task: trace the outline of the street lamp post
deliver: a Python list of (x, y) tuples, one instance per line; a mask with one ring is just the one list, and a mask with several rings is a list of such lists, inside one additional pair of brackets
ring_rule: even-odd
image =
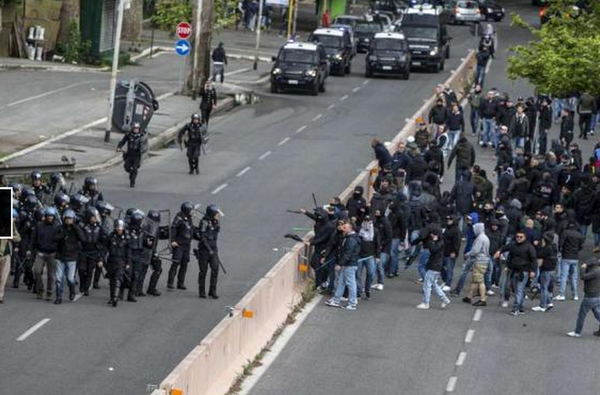
[(118, 7), (118, 11), (116, 31), (114, 50), (110, 84), (109, 93), (109, 99), (104, 141), (106, 142), (110, 142), (110, 138), (112, 126), (112, 120), (114, 108), (114, 95), (116, 87), (117, 79), (119, 58), (121, 35), (122, 32), (123, 18), (126, 0), (116, 0), (119, 2)]
[(258, 25), (256, 31), (256, 38), (255, 53), (253, 67), (254, 70), (257, 70), (257, 66), (258, 62), (259, 54), (260, 39), (262, 23), (263, 11), (263, 4), (265, 0), (259, 0), (258, 22)]

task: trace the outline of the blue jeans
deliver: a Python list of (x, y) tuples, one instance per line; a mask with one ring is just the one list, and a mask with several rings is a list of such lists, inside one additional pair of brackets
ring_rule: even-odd
[(428, 304), (430, 303), (432, 288), (443, 303), (449, 303), (449, 300), (441, 288), (437, 281), (440, 276), (440, 272), (429, 270), (427, 270), (424, 277), (423, 288), (423, 303)]
[(493, 270), (492, 275), (492, 284), (498, 286), (500, 283), (500, 281), (502, 273), (502, 267), (500, 261), (497, 259), (492, 259)]
[(523, 309), (523, 304), (525, 293), (525, 289), (528, 279), (528, 272), (513, 272), (511, 278), (513, 289), (515, 294), (515, 298), (513, 306), (513, 311), (518, 311)]
[(513, 138), (513, 149), (519, 147), (524, 148), (525, 144), (525, 138), (523, 137), (517, 137)]
[(495, 129), (495, 120), (493, 119), (483, 118), (483, 132), (482, 141), (485, 145), (486, 144), (490, 143), (494, 137)]
[(399, 260), (400, 256), (399, 247), (401, 243), (401, 240), (397, 238), (393, 238), (395, 239), (392, 239), (391, 248), (391, 252), (389, 272), (390, 275), (394, 275), (398, 273), (399, 265)]
[(555, 273), (554, 271), (540, 271), (540, 288), (541, 294), (540, 307), (545, 308), (552, 302), (552, 295), (549, 290), (550, 284), (554, 277)]
[(469, 273), (472, 269), (474, 263), (474, 259), (467, 259), (463, 264), (461, 275), (458, 282), (454, 292), (460, 294), (463, 287), (466, 281), (467, 277)]
[(444, 258), (442, 276), (445, 285), (451, 287), (453, 279), (454, 270), (456, 261), (456, 258), (452, 258), (448, 256)]
[(586, 316), (591, 309), (596, 319), (600, 322), (600, 298), (596, 297), (591, 298), (584, 297), (579, 309), (576, 326), (575, 333), (581, 334)]
[(554, 98), (552, 102), (553, 116), (554, 123), (555, 122), (561, 119), (562, 111), (565, 107), (565, 103), (563, 99), (555, 98)]
[[(410, 247), (409, 254), (409, 258), (410, 256), (414, 256), (420, 252), (421, 248), (421, 244), (419, 243), (420, 244), (412, 245)], [(412, 242), (418, 238), (419, 234), (419, 230), (412, 230), (410, 234), (410, 241)]]
[(56, 287), (57, 297), (61, 297), (63, 293), (64, 287), (64, 279), (65, 275), (70, 286), (75, 286), (75, 274), (77, 263), (76, 261), (66, 261), (56, 260)]
[[(357, 278), (357, 292), (359, 296), (363, 291), (363, 290), (370, 295), (370, 289), (375, 273), (376, 268), (376, 264), (375, 257), (369, 257), (367, 258), (361, 258), (363, 261), (359, 260), (357, 272), (356, 274)], [(366, 270), (366, 277), (364, 289), (362, 286), (362, 280), (363, 268), (367, 269)]]
[(357, 287), (356, 280), (357, 266), (346, 266), (341, 268), (338, 278), (338, 282), (333, 299), (335, 302), (339, 303), (344, 293), (345, 288), (348, 287), (348, 291), (349, 295), (348, 302), (349, 305), (356, 306), (357, 302)]
[(489, 259), (486, 271), (484, 277), (484, 281), (486, 289), (486, 290), (490, 290), (491, 289), (493, 273), (494, 273), (494, 269), (495, 263), (493, 259)]
[(578, 296), (578, 260), (562, 259), (560, 263), (561, 267), (560, 274), (560, 286), (559, 295), (565, 296), (567, 282), (567, 278), (569, 278), (573, 297)]
[(581, 225), (581, 233), (584, 240), (586, 239), (589, 227), (589, 225)]
[(478, 109), (471, 108), (470, 118), (470, 122), (471, 128), (473, 134), (478, 134), (479, 130), (479, 114)]
[(430, 254), (429, 250), (424, 248), (420, 251), (419, 258), (418, 270), (420, 277), (420, 278), (424, 279), (427, 271), (426, 268), (427, 262), (429, 258)]
[(486, 66), (481, 66), (477, 65), (476, 70), (476, 80), (479, 85), (483, 86), (484, 84), (485, 77), (486, 73)]
[(385, 273), (385, 269), (389, 260), (389, 254), (382, 252), (380, 255), (379, 261), (377, 264), (377, 283), (383, 285), (384, 283)]
[(462, 130), (449, 130), (448, 135), (449, 133), (450, 144), (449, 148), (452, 149), (456, 144), (460, 135), (461, 131)]

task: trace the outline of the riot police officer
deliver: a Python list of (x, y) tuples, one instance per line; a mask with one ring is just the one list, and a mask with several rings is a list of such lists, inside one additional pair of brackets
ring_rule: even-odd
[(56, 196), (59, 192), (61, 192), (65, 194), (68, 194), (68, 192), (65, 185), (66, 185), (66, 181), (62, 173), (58, 172), (56, 172), (51, 174), (49, 189), (52, 196)]
[(162, 272), (162, 263), (157, 253), (158, 240), (163, 239), (168, 239), (168, 230), (160, 232), (165, 229), (160, 226), (161, 218), (160, 212), (155, 210), (149, 210), (147, 217), (147, 223), (145, 228), (144, 249), (145, 257), (138, 281), (137, 289), (138, 291), (136, 296), (146, 296), (143, 292), (143, 286), (149, 265), (152, 270), (147, 290), (147, 294), (155, 296), (160, 296), (161, 294), (156, 288), (160, 276)]
[(44, 202), (47, 197), (50, 193), (49, 189), (42, 181), (42, 173), (38, 170), (33, 170), (30, 175), (33, 190), (36, 196), (40, 202)]
[(131, 132), (124, 135), (123, 139), (118, 144), (116, 152), (122, 152), (122, 147), (127, 143), (127, 150), (124, 156), (124, 165), (125, 171), (129, 173), (130, 187), (134, 189), (136, 179), (141, 162), (143, 145), (143, 140), (145, 133), (141, 129), (141, 125), (137, 122), (133, 124)]
[(137, 287), (146, 255), (144, 250), (145, 240), (145, 235), (142, 227), (145, 215), (141, 210), (137, 209), (130, 215), (128, 223), (128, 230), (131, 248), (130, 263), (129, 267), (125, 272), (128, 279), (127, 283), (129, 290), (127, 300), (131, 302), (137, 302), (135, 297), (138, 292), (138, 288)]
[(110, 296), (108, 303), (115, 307), (118, 305), (118, 295), (122, 286), (123, 276), (124, 271), (129, 269), (131, 264), (130, 255), (130, 240), (125, 230), (126, 225), (123, 219), (118, 219), (114, 221), (114, 231), (109, 235), (106, 246), (108, 252), (106, 265), (107, 275), (109, 280)]
[(54, 206), (60, 215), (57, 218), (58, 222), (62, 223), (60, 220), (67, 209), (69, 208), (70, 198), (68, 195), (61, 191), (59, 191), (54, 197)]
[(76, 223), (80, 223), (82, 221), (86, 207), (87, 207), (89, 200), (88, 198), (79, 193), (77, 193), (70, 198), (70, 208), (75, 212), (76, 216)]
[(89, 176), (85, 178), (83, 188), (78, 192), (89, 199), (88, 206), (96, 207), (97, 202), (104, 200), (102, 192), (98, 189), (98, 181), (95, 177)]
[(22, 275), (28, 290), (32, 290), (34, 285), (33, 268), (33, 261), (35, 256), (32, 243), (33, 239), (33, 234), (37, 221), (35, 217), (35, 212), (39, 207), (39, 200), (32, 194), (25, 199), (22, 209), (19, 212), (19, 217), (17, 230), (21, 236), (21, 241), (19, 247), (19, 260), (15, 266), (15, 272), (13, 280), (13, 288), (19, 288), (21, 276)]
[(187, 289), (185, 286), (185, 278), (190, 256), (191, 243), (194, 231), (193, 227), (192, 214), (194, 207), (192, 202), (187, 201), (181, 204), (181, 211), (174, 217), (171, 227), (171, 245), (173, 250), (172, 255), (172, 262), (168, 276), (167, 286), (170, 290), (174, 288), (173, 283), (177, 275), (177, 288), (183, 290)]
[(199, 225), (197, 238), (199, 239), (198, 246), (197, 255), (199, 267), (198, 283), (199, 289), (199, 298), (206, 298), (205, 287), (206, 277), (209, 266), (211, 271), (208, 297), (215, 299), (219, 298), (216, 291), (220, 261), (218, 254), (217, 240), (220, 229), (219, 217), (220, 211), (216, 205), (212, 204), (207, 207), (206, 212)]
[(178, 144), (183, 151), (182, 141), (186, 139), (185, 144), (187, 148), (187, 154), (189, 165), (189, 175), (194, 173), (199, 174), (199, 159), (202, 143), (203, 145), (203, 137), (206, 133), (206, 128), (202, 123), (202, 121), (199, 115), (195, 113), (191, 117), (191, 122), (179, 131), (178, 138)]
[(89, 291), (91, 284), (95, 267), (103, 268), (103, 265), (105, 252), (103, 244), (106, 236), (102, 232), (100, 224), (99, 214), (97, 209), (93, 207), (89, 207), (84, 214), (84, 224), (82, 228), (83, 237), (82, 238), (82, 249), (81, 256), (78, 262), (78, 269), (80, 280), (80, 290), (85, 296), (89, 296)]
[[(114, 208), (112, 205), (100, 199), (95, 206), (100, 216), (100, 221), (101, 233), (104, 235), (108, 235), (112, 233), (112, 227), (113, 225), (111, 215)], [(99, 283), (102, 276), (103, 269), (97, 266), (94, 268), (93, 283), (93, 289), (100, 289)]]
[(208, 127), (210, 116), (213, 109), (217, 107), (217, 94), (215, 89), (210, 81), (211, 80), (207, 80), (203, 88), (200, 93), (202, 97), (200, 105), (200, 108), (203, 120), (206, 126)]

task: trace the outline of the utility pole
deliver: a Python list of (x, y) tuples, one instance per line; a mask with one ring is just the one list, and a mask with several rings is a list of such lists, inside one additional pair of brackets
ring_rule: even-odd
[(256, 41), (255, 52), (253, 68), (254, 70), (258, 70), (257, 69), (258, 60), (259, 56), (260, 38), (262, 25), (263, 5), (263, 4), (265, 0), (259, 0), (258, 22), (258, 26), (256, 30)]
[(192, 97), (195, 101), (198, 88), (199, 79), (198, 66), (199, 60), (201, 47), (200, 43), (201, 37), (201, 29), (202, 25), (201, 21), (203, 5), (203, 0), (196, 0), (196, 17), (194, 25), (195, 38), (194, 41), (194, 51), (192, 73)]
[(106, 142), (110, 142), (110, 138), (112, 126), (112, 120), (114, 108), (114, 96), (116, 87), (118, 70), (119, 57), (121, 36), (122, 30), (125, 5), (126, 0), (116, 0), (119, 2), (118, 7), (118, 11), (116, 31), (111, 76), (109, 92), (109, 99), (104, 141)]
[(288, 0), (288, 15), (287, 38), (288, 42), (291, 38), (292, 36), (292, 27), (293, 9), (295, 1), (296, 0)]

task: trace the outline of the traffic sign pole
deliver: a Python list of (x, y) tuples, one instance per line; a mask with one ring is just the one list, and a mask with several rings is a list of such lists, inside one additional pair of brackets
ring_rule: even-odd
[(119, 0), (117, 22), (114, 48), (112, 69), (111, 76), (109, 94), (109, 99), (104, 140), (106, 142), (110, 142), (111, 131), (112, 127), (112, 119), (114, 108), (114, 98), (117, 80), (120, 47), (124, 10), (124, 6), (125, 0)]

